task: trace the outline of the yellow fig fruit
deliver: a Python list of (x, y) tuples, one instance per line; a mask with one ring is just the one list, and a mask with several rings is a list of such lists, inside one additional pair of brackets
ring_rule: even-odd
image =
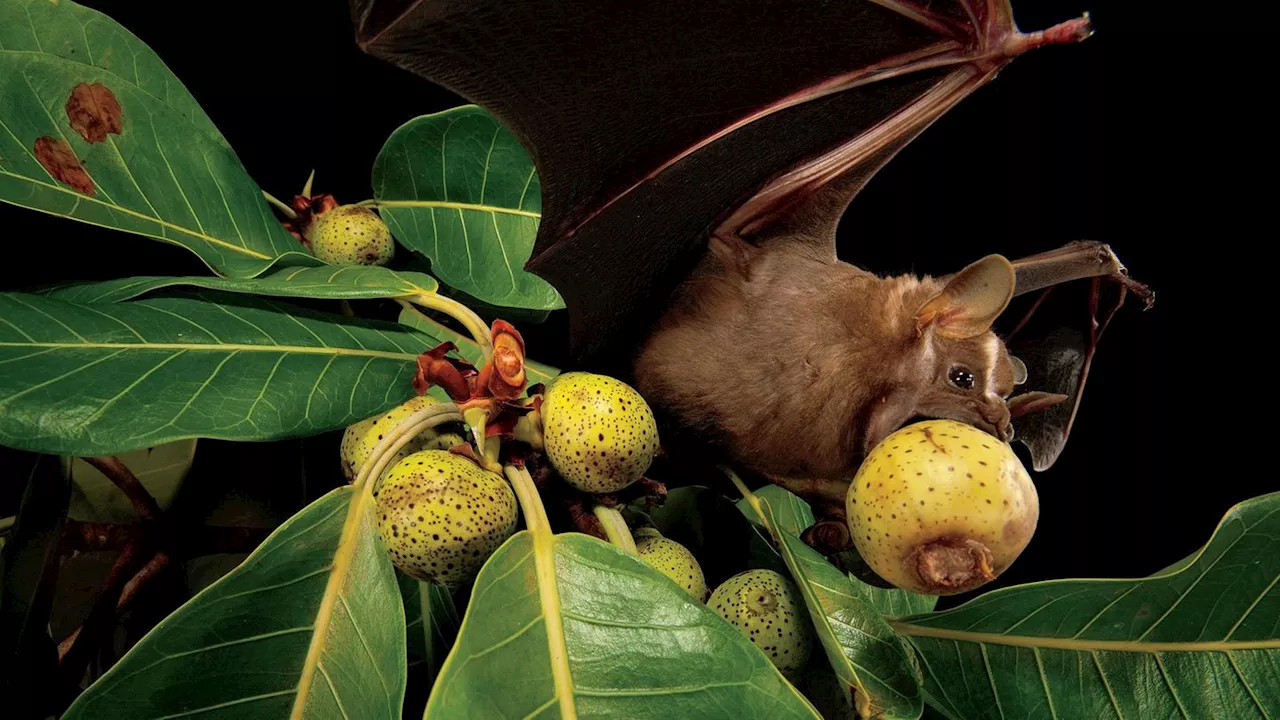
[(544, 449), (551, 463), (567, 482), (582, 491), (592, 493), (610, 493), (623, 489), (641, 478), (648, 469), (658, 449), (659, 441), (655, 418), (645, 400), (630, 386), (614, 378), (582, 372), (570, 372), (558, 376), (546, 390), (541, 408)]
[(846, 498), (846, 517), (855, 546), (867, 564), (886, 581), (902, 589), (928, 595), (948, 595), (972, 590), (993, 580), (1012, 564), (1030, 541), (1038, 521), (1038, 494), (1027, 472), (1009, 445), (971, 426), (951, 420), (930, 420), (909, 425), (888, 436), (870, 452), (853, 479)]

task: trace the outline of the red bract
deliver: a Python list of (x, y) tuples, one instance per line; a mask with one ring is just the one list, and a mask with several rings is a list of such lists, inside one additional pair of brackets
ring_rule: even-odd
[(462, 411), (480, 407), (486, 410), (486, 436), (510, 436), (519, 418), (534, 409), (534, 405), (524, 405), (518, 399), (524, 394), (527, 377), (525, 366), (525, 347), (521, 335), (510, 323), (496, 319), (491, 328), (490, 338), (493, 348), (490, 358), (480, 369), (463, 359), (448, 356), (458, 348), (449, 341), (419, 355), (418, 369), (413, 385), (420, 396), (433, 386), (441, 386)]
[(477, 373), (475, 367), (465, 360), (448, 357), (448, 353), (458, 350), (453, 342), (446, 342), (420, 355), (417, 360), (418, 370), (414, 379), (414, 387), (419, 395), (424, 395), (431, 386), (440, 386), (457, 403), (462, 404), (472, 399), (474, 395), (474, 386), (473, 379)]
[(524, 390), (526, 382), (525, 361), (525, 347), (522, 337), (512, 325), (502, 320), (495, 320), (492, 326), (490, 337), (493, 349), (491, 358), (480, 371), (479, 384), (490, 396), (503, 399), (514, 399), (520, 397)]
[(340, 206), (335, 197), (329, 194), (321, 194), (312, 196), (296, 195), (290, 205), (296, 213), (297, 217), (282, 221), (282, 225), (309, 250), (311, 246), (307, 236), (309, 230), (314, 221), (315, 217)]

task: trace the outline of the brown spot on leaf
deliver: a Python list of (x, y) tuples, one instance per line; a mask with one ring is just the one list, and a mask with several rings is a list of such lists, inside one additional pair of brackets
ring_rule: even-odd
[(73, 88), (65, 107), (71, 127), (89, 143), (104, 142), (109, 133), (122, 134), (122, 109), (113, 93), (101, 83), (86, 84), (81, 82)]
[(34, 154), (39, 163), (58, 181), (90, 197), (94, 194), (94, 183), (71, 148), (62, 140), (45, 136), (37, 139), (34, 145)]

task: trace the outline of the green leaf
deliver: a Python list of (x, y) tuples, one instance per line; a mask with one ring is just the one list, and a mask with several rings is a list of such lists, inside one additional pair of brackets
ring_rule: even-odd
[(370, 495), (345, 486), (329, 493), (286, 521), (239, 567), (204, 590), (160, 623), (74, 703), (62, 720), (94, 720), (111, 717), (165, 717), (212, 716), (241, 718), (398, 718), (405, 689), (405, 622), (394, 570), (377, 537)]
[(380, 213), (399, 242), (431, 259), (433, 273), (446, 284), (494, 306), (549, 310), (565, 307), (558, 293), (544, 280), (522, 269), (531, 254), (541, 214), (540, 184), (532, 161), (520, 143), (483, 109), (469, 105), (413, 119), (396, 130), (385, 143), (374, 164), (372, 182)]
[[(748, 546), (752, 567), (774, 570), (785, 575), (791, 573), (769, 531), (746, 499), (740, 499), (736, 504), (738, 510), (750, 523), (752, 531)], [(810, 507), (804, 500), (780, 487), (772, 485), (766, 485), (754, 491), (755, 495), (767, 499), (773, 508), (780, 527), (797, 536), (814, 523), (815, 518)]]
[(398, 572), (397, 576), (404, 605), (408, 635), (408, 666), (415, 682), (429, 688), (433, 683), (456, 637), (460, 622), (451, 593), (444, 587), (419, 581)]
[[(273, 216), (260, 191), (225, 140), (179, 80), (145, 44), (110, 18), (67, 0), (0, 0), (0, 201), (150, 237), (188, 248), (219, 274), (249, 278), (276, 264), (318, 264)], [(118, 106), (118, 114), (103, 97), (85, 92), (98, 84), (110, 92)], [(93, 117), (97, 126), (71, 118)], [(55, 146), (64, 152), (58, 159), (49, 150)]]
[(1230, 510), (1194, 561), (1163, 575), (1134, 579), (1074, 579), (1035, 583), (992, 591), (951, 610), (903, 619), (893, 624), (919, 652), (930, 702), (951, 718), (1261, 718), (1280, 716), (1280, 492), (1246, 501)]
[[(479, 345), (468, 336), (454, 331), (424, 314), (416, 308), (402, 310), (398, 318), (400, 324), (414, 329), (436, 339), (437, 343), (452, 342), (457, 346), (459, 355), (477, 366), (483, 363), (483, 353)], [(547, 383), (559, 374), (561, 370), (526, 358), (526, 369), (528, 384)]]
[(2, 293), (0, 303), (0, 445), (69, 456), (111, 454), (192, 437), (257, 440), (302, 436), (337, 429), (396, 406), (412, 396), (417, 354), (438, 341), (398, 325), (356, 320), (302, 310), (257, 297), (199, 294), (97, 306), (70, 303), (36, 295)]
[(132, 300), (164, 287), (196, 287), (226, 292), (300, 298), (333, 299), (369, 299), (403, 297), (434, 293), (438, 286), (433, 277), (419, 273), (394, 271), (381, 267), (352, 266), (346, 267), (318, 267), (274, 269), (256, 278), (238, 279), (199, 276), (177, 277), (138, 277), (62, 286), (46, 290), (42, 294), (65, 301), (89, 304), (103, 304)]
[[(815, 517), (810, 506), (801, 498), (777, 485), (766, 485), (752, 492), (754, 496), (768, 503), (773, 512), (773, 518), (776, 528), (797, 537), (815, 523)], [(739, 510), (756, 524), (762, 524), (763, 520), (752, 511), (752, 506), (745, 497), (737, 502)]]
[[(119, 454), (119, 458), (157, 502), (161, 510), (167, 510), (185, 479), (194, 459), (197, 439), (187, 439)], [(67, 516), (75, 520), (127, 524), (139, 522), (138, 513), (130, 499), (104, 474), (81, 458), (71, 458), (69, 465), (74, 488)]]
[[(817, 717), (816, 712), (744, 635), (648, 565), (599, 540), (581, 534), (534, 534), (525, 529), (509, 539), (481, 569), (456, 645), (437, 680), (425, 718), (560, 717), (682, 718), (706, 717), (758, 718)], [(552, 577), (556, 592), (546, 593), (545, 577)]]
[[(900, 718), (914, 720), (923, 714), (924, 702), (920, 676), (909, 650), (875, 608), (864, 600), (850, 578), (785, 528), (806, 528), (813, 516), (804, 502), (779, 486), (767, 486), (745, 498), (748, 508), (758, 522), (769, 531), (792, 577), (801, 591), (820, 640), (836, 676), (853, 694), (853, 704), (867, 715), (885, 719)], [(774, 503), (781, 505), (783, 510), (775, 510)]]
[(930, 612), (936, 607), (938, 596), (923, 595), (895, 588), (884, 588), (873, 586), (850, 575), (850, 581), (855, 592), (861, 599), (887, 618), (892, 618)]

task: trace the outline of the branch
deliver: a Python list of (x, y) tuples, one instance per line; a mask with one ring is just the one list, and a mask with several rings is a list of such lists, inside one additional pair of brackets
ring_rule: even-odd
[(132, 576), (141, 569), (148, 556), (141, 541), (134, 541), (125, 547), (111, 569), (100, 593), (88, 617), (79, 629), (60, 644), (58, 649), (60, 667), (66, 681), (74, 685), (80, 683), (92, 653), (92, 649), (96, 647), (104, 632), (114, 621), (116, 607), (120, 600), (124, 587)]
[(155, 499), (140, 482), (127, 466), (122, 463), (117, 456), (106, 456), (104, 457), (85, 457), (84, 460), (104, 474), (130, 499), (138, 513), (145, 520), (154, 520), (160, 517), (161, 511)]
[[(180, 544), (179, 553), (181, 557), (196, 557), (209, 554), (228, 553), (248, 553), (255, 549), (271, 532), (271, 528), (205, 525), (193, 528), (178, 539)], [(141, 540), (146, 532), (145, 526), (73, 521), (67, 521), (64, 525), (60, 554), (65, 557), (77, 552), (121, 551), (131, 542)]]

